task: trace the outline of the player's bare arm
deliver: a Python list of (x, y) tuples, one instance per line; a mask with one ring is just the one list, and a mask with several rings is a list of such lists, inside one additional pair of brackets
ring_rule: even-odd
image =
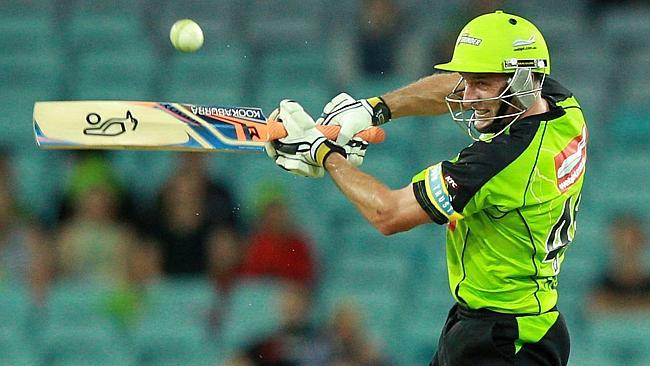
[(374, 97), (366, 99), (356, 99), (346, 93), (339, 94), (326, 104), (320, 117), (316, 123), (320, 125), (329, 125), (342, 126), (336, 141), (340, 145), (346, 144), (355, 133), (368, 128), (386, 123), (392, 119), (408, 116), (417, 116), (438, 115), (446, 113), (448, 109), (445, 99), (460, 79), (460, 75), (456, 73), (442, 73), (432, 75), (421, 79), (413, 83), (379, 97)]
[(331, 154), (325, 162), (325, 167), (340, 190), (357, 208), (362, 215), (376, 228), (384, 235), (388, 235), (408, 230), (421, 224), (429, 223), (432, 221), (416, 200), (411, 184), (401, 189), (392, 190), (378, 180), (356, 168), (340, 154)]
[(402, 117), (413, 116), (428, 116), (446, 114), (448, 110), (445, 98), (457, 83), (460, 78), (459, 73), (441, 73), (431, 75), (423, 78), (413, 83), (401, 88), (383, 95), (382, 98), (390, 110), (393, 119)]

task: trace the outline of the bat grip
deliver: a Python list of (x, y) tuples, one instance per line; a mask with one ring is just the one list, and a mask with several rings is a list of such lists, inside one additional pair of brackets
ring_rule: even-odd
[[(385, 131), (378, 127), (372, 127), (361, 131), (354, 136), (360, 138), (369, 143), (382, 143), (385, 139)], [(268, 131), (268, 141), (276, 140), (287, 136), (287, 132), (282, 123), (270, 120), (267, 121)], [(337, 137), (340, 130), (340, 126), (334, 125), (317, 125), (316, 128), (326, 137), (331, 140), (336, 140)]]

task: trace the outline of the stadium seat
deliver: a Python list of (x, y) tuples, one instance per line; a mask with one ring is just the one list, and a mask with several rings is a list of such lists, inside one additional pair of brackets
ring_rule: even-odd
[(139, 202), (144, 205), (153, 203), (157, 194), (165, 182), (172, 173), (174, 164), (175, 154), (171, 152), (131, 151), (114, 151), (109, 156), (111, 165), (123, 185), (128, 186), (132, 194), (139, 198)]
[(0, 330), (7, 330), (12, 332), (21, 333), (27, 331), (28, 324), (30, 313), (34, 310), (31, 296), (30, 289), (25, 286), (16, 284), (0, 284)]
[(205, 328), (195, 324), (189, 324), (165, 322), (163, 323), (152, 319), (151, 321), (145, 321), (138, 324), (133, 333), (134, 351), (141, 366), (153, 366), (163, 365), (168, 366), (186, 364), (196, 364), (198, 360), (202, 359), (202, 354), (208, 350)]
[(647, 44), (646, 34), (650, 32), (650, 23), (646, 22), (650, 15), (650, 7), (642, 3), (633, 6), (607, 7), (606, 12), (607, 16), (602, 17), (602, 24), (598, 24), (602, 32), (602, 36), (606, 46), (613, 50), (617, 54), (634, 49), (641, 45)]
[[(324, 19), (325, 9), (324, 3), (307, 2), (298, 0), (271, 0), (260, 2), (247, 2), (248, 15), (246, 19), (247, 41), (257, 47), (278, 49), (282, 48), (291, 49), (302, 45), (313, 46), (316, 52), (318, 44), (325, 38), (321, 20)], [(285, 10), (291, 8), (291, 13)]]
[(0, 75), (0, 86), (13, 89), (12, 92), (16, 93), (24, 90), (33, 91), (38, 97), (43, 98), (57, 95), (62, 71), (63, 60), (55, 54), (44, 52), (39, 57), (29, 54), (21, 54), (17, 55), (9, 54), (0, 56), (0, 67), (3, 71)]
[(25, 335), (25, 334), (6, 328), (4, 326), (0, 328), (0, 364), (7, 365), (35, 366), (40, 364), (37, 353), (34, 349), (33, 345)]
[[(58, 208), (58, 201), (52, 197), (59, 197), (65, 182), (66, 171), (65, 158), (68, 153), (57, 151), (47, 151), (39, 150), (34, 141), (31, 129), (31, 123), (27, 122), (16, 123), (16, 131), (21, 131), (20, 135), (11, 141), (12, 145), (7, 145), (14, 147), (16, 152), (12, 158), (14, 166), (17, 198), (19, 202), (24, 202), (26, 208), (48, 223), (55, 222)], [(30, 127), (22, 125), (24, 123)], [(4, 142), (0, 138), (0, 143)], [(30, 132), (22, 132), (26, 130)]]
[(91, 53), (82, 57), (76, 74), (76, 80), (72, 86), (72, 95), (74, 99), (100, 99), (133, 100), (153, 100), (154, 74), (158, 61), (152, 54), (136, 49), (125, 52), (107, 54), (97, 53)]
[(229, 106), (233, 105), (244, 106), (251, 103), (245, 103), (245, 90), (249, 59), (245, 48), (232, 47), (224, 47), (223, 51), (215, 54), (205, 53), (198, 53), (194, 55), (183, 55), (177, 54), (172, 57), (170, 67), (170, 72), (164, 84), (165, 88), (164, 98), (166, 101), (183, 102), (197, 104)]
[(46, 321), (56, 326), (60, 324), (69, 325), (83, 325), (108, 319), (109, 315), (109, 302), (113, 290), (112, 286), (105, 284), (91, 281), (73, 280), (62, 280), (54, 284), (46, 300), (45, 309)]
[(96, 53), (119, 55), (120, 53), (132, 50), (140, 50), (140, 52), (153, 52), (153, 46), (149, 40), (145, 36), (145, 32), (139, 18), (126, 13), (117, 17), (103, 14), (81, 15), (73, 17), (67, 27), (66, 36), (73, 55), (98, 54)]
[(222, 342), (226, 356), (235, 351), (276, 330), (279, 325), (279, 304), (283, 287), (280, 283), (254, 280), (251, 279), (240, 283), (233, 289), (225, 309), (226, 313), (225, 319), (222, 329)]
[(75, 324), (55, 323), (49, 320), (45, 324), (40, 336), (40, 353), (47, 364), (66, 365), (71, 363), (93, 365), (111, 365), (128, 364), (131, 357), (129, 350), (119, 339), (119, 335), (113, 328), (111, 323), (106, 320), (89, 319), (84, 323)]
[(61, 55), (62, 53), (60, 36), (53, 24), (53, 19), (49, 18), (27, 17), (29, 18), (17, 17), (0, 17), (0, 32), (3, 36), (0, 39), (0, 49), (5, 50), (11, 50), (11, 54), (19, 56), (26, 55), (36, 58), (40, 58), (44, 55), (52, 54)]
[(211, 309), (218, 305), (218, 296), (215, 289), (207, 280), (200, 278), (178, 278), (180, 279), (165, 280), (147, 287), (145, 298), (143, 312), (144, 317), (143, 321), (152, 323), (170, 325), (174, 324), (179, 326), (188, 325), (200, 326), (208, 323)]
[(592, 317), (589, 322), (589, 331), (593, 341), (593, 348), (592, 350), (600, 361), (602, 365), (632, 365), (636, 366), (647, 365), (648, 360), (650, 360), (650, 350), (648, 338), (648, 329), (650, 329), (650, 324), (647, 313), (633, 313), (630, 312), (622, 314), (599, 314)]
[(354, 289), (346, 287), (345, 284), (325, 283), (320, 291), (317, 308), (317, 314), (321, 321), (324, 321), (332, 316), (336, 307), (342, 304), (350, 304), (356, 307), (360, 311), (363, 316), (364, 326), (373, 340), (378, 342), (384, 347), (393, 340), (396, 323), (399, 319), (399, 313), (400, 309), (399, 304), (400, 297), (391, 291), (383, 291), (377, 288), (369, 289)]
[(367, 253), (354, 255), (355, 254), (343, 252), (341, 259), (332, 265), (328, 275), (329, 281), (335, 286), (340, 286), (352, 291), (356, 289), (374, 291), (372, 290), (388, 291), (398, 294), (404, 293), (406, 282), (408, 268), (408, 261), (404, 258), (397, 256), (391, 256), (384, 254)]

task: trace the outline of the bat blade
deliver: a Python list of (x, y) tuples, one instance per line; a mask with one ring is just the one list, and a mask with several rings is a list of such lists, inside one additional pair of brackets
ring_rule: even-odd
[(266, 119), (260, 108), (245, 107), (203, 106), (188, 104), (128, 101), (59, 101), (54, 102), (36, 102), (33, 115), (34, 131), (37, 143), (42, 149), (125, 149), (195, 151), (245, 151), (262, 152), (264, 143), (268, 135)]
[[(197, 151), (225, 151), (230, 152), (245, 151), (260, 152), (264, 151), (264, 142), (287, 136), (286, 131), (281, 123), (267, 120), (260, 108), (251, 107), (207, 106), (179, 103), (142, 102), (138, 101), (51, 101), (49, 102), (36, 102), (34, 106), (33, 121), (34, 132), (37, 143), (42, 149), (101, 149)], [(381, 128), (372, 127), (355, 135), (371, 143), (384, 141), (384, 132)], [(330, 139), (336, 139), (340, 126), (316, 126)]]

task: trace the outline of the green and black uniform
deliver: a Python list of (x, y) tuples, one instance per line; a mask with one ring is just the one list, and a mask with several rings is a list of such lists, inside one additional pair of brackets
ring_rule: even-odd
[(551, 108), (548, 112), (523, 118), (515, 123), (504, 133), (487, 142), (477, 142), (466, 148), (454, 159), (431, 166), (412, 178), (416, 199), (436, 223), (448, 224), (446, 246), (450, 288), (457, 304), (452, 310), (442, 335), (434, 365), (486, 365), (528, 360), (535, 364), (562, 365), (567, 363), (569, 348), (568, 332), (557, 309), (557, 279), (566, 249), (575, 235), (575, 217), (578, 209), (585, 168), (587, 133), (582, 111), (573, 95), (558, 83), (547, 77), (542, 93)]

